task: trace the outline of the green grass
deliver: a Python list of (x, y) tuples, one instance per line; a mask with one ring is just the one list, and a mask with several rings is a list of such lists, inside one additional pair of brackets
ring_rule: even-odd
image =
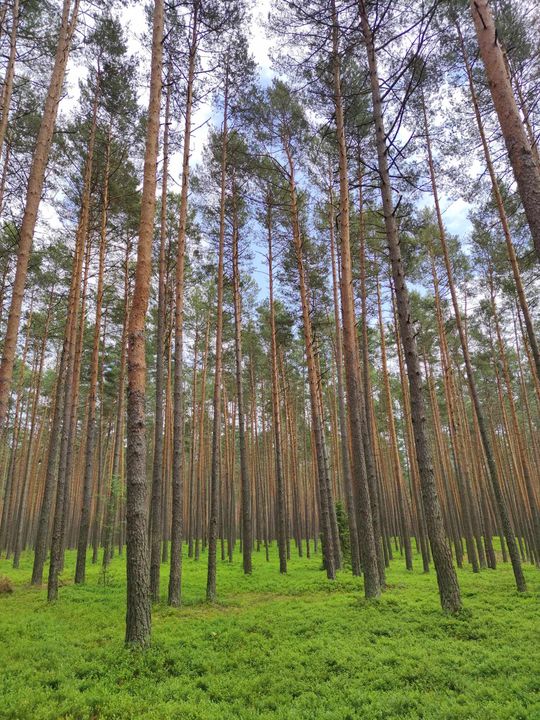
[[(74, 553), (68, 553), (59, 602), (47, 605), (45, 589), (30, 589), (31, 556), (24, 557), (17, 572), (7, 560), (0, 561), (0, 575), (9, 575), (15, 586), (14, 594), (0, 596), (0, 718), (28, 719), (87, 718), (210, 720), (364, 720), (410, 718), (432, 720), (501, 720), (540, 719), (539, 572), (527, 567), (528, 594), (516, 593), (509, 565), (476, 576), (466, 570), (459, 573), (465, 610), (459, 617), (446, 617), (439, 608), (435, 575), (422, 575), (418, 559), (414, 573), (407, 573), (398, 559), (388, 572), (388, 588), (379, 602), (367, 603), (362, 599), (362, 582), (342, 571), (334, 583), (328, 582), (320, 570), (320, 558), (300, 559), (293, 557), (287, 577), (278, 575), (275, 550), (270, 564), (255, 552), (253, 577), (243, 577), (240, 558), (218, 566), (219, 602), (211, 607), (204, 603), (206, 563), (185, 559), (183, 577), (184, 606), (173, 610), (163, 603), (153, 609), (153, 644), (147, 652), (127, 651), (123, 646), (125, 603), (124, 559), (114, 558), (107, 585), (99, 583), (99, 568), (90, 566), (86, 586), (72, 586)], [(162, 566), (162, 595), (166, 591), (168, 567)]]

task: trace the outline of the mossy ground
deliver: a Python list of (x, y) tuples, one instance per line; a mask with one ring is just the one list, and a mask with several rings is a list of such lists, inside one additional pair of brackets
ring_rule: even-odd
[[(0, 561), (0, 575), (8, 575), (14, 583), (14, 594), (0, 596), (0, 717), (21, 719), (98, 718), (174, 720), (393, 720), (399, 718), (435, 720), (501, 720), (540, 719), (540, 692), (539, 573), (527, 567), (528, 594), (517, 594), (509, 565), (474, 576), (468, 569), (459, 572), (465, 611), (458, 617), (446, 617), (439, 608), (435, 574), (422, 575), (420, 561), (410, 574), (396, 558), (388, 572), (388, 588), (379, 602), (367, 603), (362, 599), (362, 581), (343, 571), (331, 584), (320, 570), (320, 557), (291, 559), (289, 574), (280, 577), (274, 550), (269, 564), (262, 553), (254, 554), (254, 575), (243, 577), (240, 556), (232, 564), (221, 562), (218, 569), (219, 602), (211, 607), (204, 602), (207, 559), (183, 561), (184, 607), (172, 610), (164, 602), (153, 609), (153, 644), (147, 652), (127, 651), (123, 646), (125, 607), (125, 559), (114, 558), (106, 585), (100, 582), (100, 568), (89, 564), (87, 585), (73, 586), (74, 553), (68, 551), (59, 602), (47, 605), (45, 591), (29, 587), (32, 557), (25, 555), (17, 572), (7, 560)], [(168, 566), (162, 566), (162, 594), (165, 598)]]

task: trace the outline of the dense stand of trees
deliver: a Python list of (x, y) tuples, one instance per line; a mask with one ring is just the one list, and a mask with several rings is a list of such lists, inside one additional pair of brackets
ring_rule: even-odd
[[(385, 567), (398, 555), (411, 571), (418, 552), (424, 573), (434, 566), (443, 610), (456, 613), (462, 606), (456, 566), (477, 573), (511, 561), (517, 590), (526, 591), (522, 563), (540, 564), (540, 356), (539, 352), (540, 164), (539, 156), (540, 14), (534, 2), (451, 1), (426, 5), (402, 0), (275, 2), (264, 29), (274, 40), (272, 80), (258, 72), (244, 30), (253, 24), (243, 0), (154, 1), (147, 15), (147, 68), (132, 54), (121, 21), (122, 3), (11, 0), (1, 5), (0, 39), (3, 76), (0, 104), (0, 551), (18, 567), (22, 552), (33, 551), (32, 584), (42, 585), (48, 560), (48, 600), (57, 600), (66, 548), (77, 548), (75, 583), (85, 583), (87, 562), (102, 563), (104, 579), (113, 554), (127, 552), (127, 643), (146, 646), (151, 636), (151, 604), (161, 600), (160, 581), (168, 574), (167, 603), (177, 607), (182, 601), (182, 553), (208, 565), (206, 599), (214, 601), (219, 593), (219, 562), (241, 551), (244, 573), (253, 573), (252, 555), (277, 544), (280, 572), (285, 574), (291, 553), (319, 554), (330, 582), (340, 569), (362, 576), (366, 598), (377, 598), (385, 589)], [(463, 207), (458, 238), (445, 221), (454, 208)], [(75, 96), (63, 92), (75, 69), (79, 80)]]

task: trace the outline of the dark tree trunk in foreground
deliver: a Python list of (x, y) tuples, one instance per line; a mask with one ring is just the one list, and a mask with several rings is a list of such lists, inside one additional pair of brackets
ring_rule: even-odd
[(150, 89), (138, 249), (135, 282), (128, 329), (127, 467), (126, 502), (127, 584), (126, 643), (130, 645), (146, 646), (150, 642), (151, 623), (151, 605), (149, 575), (147, 488), (146, 469), (145, 387), (146, 383), (145, 341), (145, 322), (148, 305), (151, 269), (151, 254), (156, 198), (156, 175), (159, 139), (160, 105), (162, 81), (162, 71), (164, 15), (164, 0), (155, 0), (153, 22), (152, 55)]

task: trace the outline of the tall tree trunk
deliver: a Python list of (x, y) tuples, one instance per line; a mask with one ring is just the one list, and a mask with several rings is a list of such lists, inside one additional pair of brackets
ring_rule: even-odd
[(424, 105), (424, 117), (426, 145), (431, 182), (440, 240), (451, 296), (453, 308), (463, 356), (470, 395), (478, 422), (478, 426), (487, 463), (488, 470), (510, 555), (517, 587), (521, 591), (526, 591), (526, 586), (514, 534), (500, 482), (487, 429), (484, 415), (480, 402), (469, 352), (467, 339), (458, 302), (449, 253), (446, 240), (446, 234), (441, 212), (432, 157), (431, 146), (426, 114)]
[(319, 491), (320, 518), (325, 568), (329, 579), (335, 579), (336, 561), (336, 549), (334, 549), (331, 513), (335, 514), (335, 508), (329, 506), (329, 481), (319, 384), (321, 379), (317, 372), (315, 353), (315, 341), (313, 335), (303, 253), (303, 244), (299, 221), (298, 203), (292, 151), (288, 140), (285, 137), (284, 148), (288, 163), (288, 176), (293, 242), (298, 274), (304, 340), (310, 396), (310, 402)]
[(105, 572), (112, 558), (113, 550), (113, 540), (114, 526), (117, 510), (121, 470), (121, 461), (124, 432), (125, 379), (127, 358), (126, 350), (130, 308), (129, 257), (132, 244), (128, 241), (125, 248), (124, 269), (124, 313), (122, 331), (120, 343), (120, 363), (117, 394), (117, 402), (111, 470), (109, 484), (109, 492), (105, 512), (105, 517), (103, 545), (103, 571)]
[[(462, 53), (467, 74), (470, 93), (476, 120), (482, 144), (485, 159), (491, 182), (493, 195), (497, 208), (504, 236), (515, 284), (519, 302), (522, 312), (533, 357), (537, 383), (540, 379), (540, 352), (534, 328), (527, 301), (514, 245), (512, 241), (508, 220), (492, 160), (488, 142), (483, 125), (471, 67), (459, 25), (457, 25), (457, 29)], [(427, 134), (428, 126), (424, 105), (424, 115)]]
[(0, 430), (4, 426), (7, 413), (24, 291), (31, 248), (44, 181), (56, 120), (58, 107), (73, 35), (76, 26), (80, 0), (64, 0), (61, 23), (54, 64), (30, 170), (25, 207), (19, 234), (16, 271), (13, 286), (11, 303), (3, 346), (3, 353), (0, 365)]
[(382, 307), (379, 283), (377, 279), (377, 292), (379, 332), (380, 336), (382, 376), (388, 426), (390, 438), (390, 446), (392, 465), (395, 478), (400, 519), (407, 570), (413, 570), (413, 563), (411, 543), (411, 526), (409, 502), (408, 495), (403, 476), (399, 454), (389, 377), (387, 366), (386, 345), (384, 327), (382, 315)]
[(401, 339), (403, 345), (410, 390), (411, 409), (417, 458), (427, 527), (436, 570), (442, 608), (450, 612), (457, 612), (461, 607), (460, 591), (450, 549), (445, 536), (445, 530), (435, 482), (431, 454), (426, 429), (425, 401), (420, 363), (403, 266), (388, 166), (387, 145), (374, 41), (364, 1), (359, 0), (362, 29), (367, 51), (373, 106), (379, 172), (387, 243), (389, 252), (397, 306)]
[(519, 458), (527, 498), (529, 503), (532, 522), (534, 549), (540, 558), (540, 514), (534, 491), (534, 480), (531, 476), (529, 461), (521, 428), (519, 426), (508, 364), (498, 314), (495, 296), (492, 268), (490, 266), (488, 276), (491, 303), (499, 353), (506, 390), (512, 424), (512, 439), (517, 446), (517, 454)]
[(162, 514), (163, 494), (163, 434), (164, 412), (163, 408), (164, 390), (165, 340), (166, 308), (166, 263), (167, 227), (169, 147), (170, 106), (172, 81), (171, 63), (168, 64), (163, 139), (163, 156), (160, 219), (160, 236), (159, 253), (157, 327), (156, 337), (155, 408), (152, 489), (150, 511), (150, 590), (152, 601), (158, 602), (160, 598), (160, 581), (161, 547), (163, 532), (163, 518)]
[(111, 136), (109, 131), (105, 153), (105, 167), (103, 181), (100, 236), (98, 268), (98, 281), (96, 291), (96, 302), (95, 319), (88, 398), (83, 492), (77, 551), (75, 583), (85, 583), (86, 555), (89, 534), (92, 499), (92, 491), (94, 476), (94, 462), (96, 439), (96, 401), (98, 388), (100, 343), (103, 297), (105, 256), (107, 240), (107, 222), (109, 199), (109, 182), (110, 148)]
[[(30, 426), (29, 443), (23, 476), (23, 486), (21, 496), (20, 506), (16, 524), (13, 567), (18, 569), (23, 537), (23, 520), (27, 502), (28, 488), (32, 468), (31, 466), (34, 432), (39, 404), (42, 378), (49, 327), (51, 318), (54, 293), (54, 285), (50, 293), (49, 302), (42, 341), (39, 362), (37, 372), (37, 380), (35, 389)], [(45, 423), (45, 417), (42, 421), (42, 427)]]
[(245, 431), (244, 402), (242, 371), (243, 360), (242, 351), (242, 316), (239, 261), (239, 234), (237, 204), (238, 189), (233, 176), (232, 220), (233, 224), (232, 233), (232, 257), (235, 333), (235, 352), (238, 426), (241, 488), (242, 538), (242, 546), (243, 568), (245, 574), (252, 574), (252, 530), (251, 507), (251, 489), (247, 455)]
[(343, 358), (342, 339), (338, 293), (339, 289), (339, 282), (337, 274), (334, 225), (333, 194), (330, 185), (330, 216), (329, 220), (330, 230), (330, 247), (332, 270), (335, 329), (336, 365), (339, 423), (340, 429), (341, 461), (344, 487), (345, 491), (351, 550), (352, 575), (359, 576), (361, 572), (360, 550), (354, 496), (349, 449), (349, 429), (346, 415), (345, 394), (343, 384)]
[(379, 498), (379, 481), (377, 475), (377, 464), (376, 460), (377, 444), (376, 432), (372, 420), (373, 403), (370, 373), (367, 309), (365, 233), (363, 209), (362, 174), (360, 170), (358, 174), (359, 190), (359, 233), (360, 255), (360, 285), (361, 307), (362, 351), (362, 361), (363, 371), (361, 375), (362, 391), (360, 395), (362, 423), (364, 428), (363, 435), (364, 449), (366, 460), (366, 468), (370, 493), (370, 499), (380, 585), (383, 590), (386, 582), (385, 575), (385, 566), (383, 546), (381, 510)]
[(100, 90), (99, 74), (97, 75), (94, 93), (92, 117), (89, 134), (87, 155), (85, 161), (80, 216), (77, 230), (76, 247), (65, 332), (66, 377), (63, 386), (62, 409), (62, 433), (60, 445), (58, 473), (48, 583), (48, 601), (57, 600), (58, 592), (58, 577), (63, 565), (63, 553), (68, 486), (71, 474), (71, 460), (73, 456), (74, 428), (77, 406), (78, 368), (78, 339), (84, 325), (84, 310), (79, 311), (81, 288), (81, 280), (84, 260), (89, 252), (89, 230), (91, 203), (92, 179), (97, 122), (97, 115)]
[(364, 575), (364, 590), (366, 598), (379, 597), (381, 590), (377, 554), (377, 544), (381, 538), (375, 536), (374, 525), (374, 511), (377, 512), (374, 490), (369, 483), (365, 443), (363, 439), (367, 434), (361, 406), (362, 402), (359, 372), (359, 363), (352, 281), (352, 266), (350, 244), (349, 196), (347, 151), (341, 85), (341, 73), (339, 55), (338, 19), (334, 0), (332, 0), (333, 25), (332, 29), (333, 85), (336, 125), (339, 153), (340, 205), (340, 220), (339, 224), (341, 247), (341, 301), (343, 324), (343, 344), (353, 464), (354, 482), (357, 495), (357, 510), (359, 514), (359, 537)]
[(283, 471), (281, 421), (281, 414), (279, 394), (276, 327), (273, 284), (273, 246), (272, 197), (269, 189), (266, 198), (266, 224), (268, 248), (269, 300), (271, 359), (272, 393), (272, 409), (274, 444), (276, 493), (277, 535), (280, 573), (287, 573), (285, 499), (285, 489)]
[(175, 338), (174, 361), (174, 398), (173, 485), (171, 551), (171, 558), (168, 597), (168, 603), (173, 606), (179, 606), (181, 599), (182, 541), (183, 535), (183, 515), (184, 429), (183, 348), (183, 317), (186, 228), (188, 203), (190, 145), (191, 135), (191, 125), (199, 23), (199, 3), (195, 2), (193, 10), (191, 36), (189, 48), (189, 60), (185, 117), (182, 177), (176, 271), (175, 300)]
[(224, 273), (225, 212), (228, 132), (228, 101), (229, 81), (227, 67), (225, 79), (221, 158), (220, 209), (217, 291), (214, 387), (213, 398), (213, 416), (211, 462), (210, 493), (209, 519), (208, 526), (208, 564), (206, 598), (210, 603), (216, 599), (216, 574), (217, 570), (216, 559), (218, 528), (220, 488), (220, 462), (222, 395), (223, 311)]
[(0, 130), (0, 157), (1, 159), (7, 129), (13, 88), (15, 69), (17, 42), (17, 37), (19, 18), (19, 0), (13, 0), (12, 11), (12, 22), (9, 45), (10, 49), (8, 59), (2, 90), (1, 103)]
[(497, 114), (518, 189), (530, 230), (538, 259), (540, 262), (540, 168), (537, 164), (513, 93), (511, 81), (504, 53), (498, 39), (497, 31), (488, 0), (471, 0), (470, 5), (481, 55), (485, 69), (492, 100)]
[(151, 269), (151, 256), (156, 197), (156, 176), (159, 140), (160, 106), (162, 82), (164, 16), (164, 0), (155, 0), (154, 4), (150, 90), (138, 248), (135, 282), (128, 329), (127, 467), (126, 526), (127, 552), (127, 588), (126, 643), (130, 645), (147, 646), (150, 640), (151, 624), (151, 603), (149, 581), (148, 522), (146, 464), (145, 393), (146, 386), (145, 323), (149, 296)]

